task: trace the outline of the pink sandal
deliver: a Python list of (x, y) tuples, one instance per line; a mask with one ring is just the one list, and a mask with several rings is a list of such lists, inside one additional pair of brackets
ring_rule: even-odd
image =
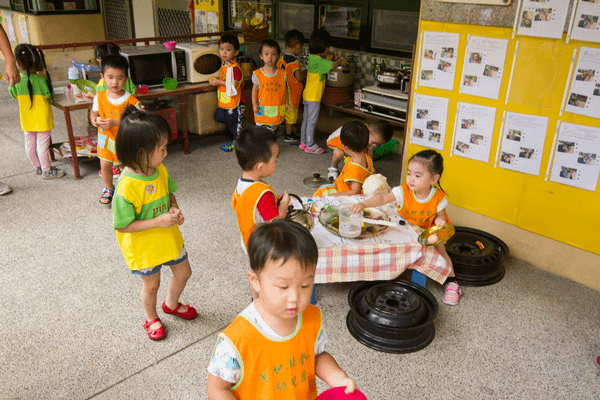
[[(162, 323), (160, 319), (161, 318), (158, 318), (151, 321), (146, 320), (143, 326), (147, 331), (148, 337), (153, 340), (160, 340), (164, 338), (165, 336), (164, 326), (162, 326)], [(151, 331), (150, 326), (157, 322), (161, 322), (161, 325), (159, 328), (152, 330)]]
[(193, 319), (197, 314), (196, 310), (188, 304), (185, 305), (189, 308), (186, 312), (180, 312), (178, 311), (182, 304), (178, 303), (177, 307), (173, 310), (170, 309), (166, 304), (166, 302), (163, 302), (162, 307), (163, 311), (168, 314), (172, 314), (180, 317), (186, 319)]

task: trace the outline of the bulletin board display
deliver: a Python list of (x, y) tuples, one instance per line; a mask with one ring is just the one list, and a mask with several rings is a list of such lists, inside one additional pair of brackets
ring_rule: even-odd
[[(407, 148), (408, 159), (417, 152), (431, 147), (438, 151), (444, 156), (444, 171), (440, 182), (451, 204), (596, 254), (600, 255), (600, 239), (590, 234), (592, 227), (600, 226), (600, 182), (596, 182), (594, 191), (552, 181), (550, 168), (558, 146), (559, 123), (575, 124), (600, 129), (600, 115), (596, 118), (564, 111), (568, 98), (565, 88), (571, 86), (580, 49), (584, 47), (600, 49), (599, 44), (572, 40), (566, 43), (566, 33), (561, 40), (523, 36), (512, 37), (512, 29), (428, 21), (421, 20), (415, 58), (415, 74), (419, 72), (424, 50), (421, 43), (425, 32), (435, 32), (459, 34), (458, 49), (454, 51), (456, 66), (453, 85), (448, 90), (419, 84), (419, 79), (414, 79), (409, 117), (420, 113), (415, 119), (408, 117), (406, 131), (410, 138)], [(497, 66), (503, 71), (497, 99), (460, 89), (465, 83), (464, 76), (465, 64), (474, 59), (467, 52), (469, 37), (508, 40), (504, 65)], [(523, 119), (546, 122), (545, 130), (536, 123), (536, 141), (520, 157), (535, 157), (528, 153), (536, 146), (537, 165), (532, 168), (517, 169), (503, 168), (502, 149), (518, 136), (518, 131), (505, 129), (507, 114), (510, 121)], [(447, 107), (442, 143), (424, 145), (423, 138), (413, 138), (413, 126), (424, 110), (415, 110), (415, 99), (438, 97)], [(456, 132), (462, 134), (473, 118), (464, 118), (460, 122), (461, 115), (483, 115), (483, 111), (494, 116), (491, 134), (488, 126), (483, 132), (481, 142), (489, 146), (489, 157), (466, 157), (460, 153), (465, 151), (458, 143)], [(600, 164), (600, 158), (593, 161)]]

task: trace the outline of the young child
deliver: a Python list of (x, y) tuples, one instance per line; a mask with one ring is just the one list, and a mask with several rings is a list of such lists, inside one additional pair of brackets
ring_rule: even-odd
[[(94, 50), (94, 57), (98, 63), (98, 65), (102, 65), (102, 60), (105, 56), (110, 55), (120, 55), (120, 47), (112, 42), (105, 42), (97, 45)], [(136, 97), (136, 87), (130, 77), (128, 77), (125, 84), (124, 89), (125, 91), (129, 92), (132, 96)], [(96, 93), (107, 89), (106, 82), (101, 78), (98, 83), (96, 89)], [(93, 93), (89, 92), (84, 95), (89, 98), (93, 98), (95, 96)]]
[(281, 220), (258, 226), (250, 237), (248, 249), (251, 270), (247, 274), (252, 286), (261, 296), (239, 314), (234, 320), (219, 336), (208, 370), (207, 392), (210, 399), (229, 399), (250, 400), (259, 399), (313, 400), (317, 397), (316, 376), (332, 387), (346, 387), (345, 391), (348, 395), (356, 390), (356, 384), (338, 365), (333, 357), (325, 351), (328, 336), (322, 323), (322, 316), (319, 308), (309, 304), (313, 286), (318, 255), (316, 242), (308, 230), (299, 224), (288, 220)]
[(238, 63), (235, 59), (239, 52), (240, 45), (237, 36), (233, 34), (224, 34), (219, 41), (219, 54), (223, 62), (221, 67), (219, 79), (210, 79), (209, 83), (214, 86), (218, 86), (217, 92), (218, 98), (217, 108), (214, 114), (214, 120), (227, 124), (233, 137), (232, 141), (220, 147), (223, 151), (230, 152), (234, 150), (234, 143), (242, 126), (244, 110), (243, 75)]
[(252, 94), (252, 100), (255, 123), (259, 126), (264, 126), (275, 132), (280, 124), (284, 122), (284, 115), (287, 109), (289, 109), (286, 85), (285, 84), (285, 70), (276, 66), (280, 53), (280, 46), (274, 39), (266, 39), (261, 44), (259, 51), (260, 58), (265, 64), (262, 68), (255, 70), (252, 75), (252, 81), (253, 85)]
[(149, 112), (139, 111), (130, 105), (123, 113), (122, 120), (116, 140), (116, 150), (119, 160), (126, 166), (119, 179), (113, 203), (113, 224), (121, 250), (132, 274), (141, 276), (143, 286), (141, 297), (146, 316), (144, 326), (150, 339), (159, 340), (165, 337), (165, 330), (156, 312), (157, 294), (160, 283), (160, 271), (163, 266), (170, 267), (173, 274), (162, 309), (165, 313), (175, 315), (185, 319), (193, 319), (196, 315), (196, 310), (188, 304), (183, 305), (179, 302), (179, 298), (191, 274), (191, 270), (181, 234), (178, 226), (184, 224), (184, 218), (173, 193), (178, 189), (162, 163), (167, 154), (167, 145), (170, 139), (170, 127), (164, 119)]
[[(368, 125), (369, 135), (368, 155), (373, 159), (373, 149), (390, 141), (394, 132), (394, 128), (388, 121), (378, 120)], [(343, 148), (340, 137), (341, 127), (340, 127), (330, 135), (327, 141), (327, 146), (333, 151), (332, 164), (328, 169), (328, 177), (331, 181), (337, 179), (338, 175), (338, 168), (340, 161), (344, 158), (345, 154)]]
[(300, 142), (300, 137), (293, 132), (293, 125), (297, 122), (298, 110), (302, 96), (303, 84), (305, 77), (302, 73), (300, 64), (298, 57), (301, 52), (303, 46), (304, 36), (299, 30), (293, 29), (285, 33), (285, 39), (286, 53), (277, 61), (277, 66), (285, 70), (286, 78), (286, 85), (288, 96), (289, 113), (286, 109), (285, 117), (286, 131), (284, 141), (288, 143), (296, 143)]
[[(242, 177), (238, 181), (237, 185), (232, 197), (232, 204), (237, 216), (238, 224), (242, 239), (242, 248), (246, 251), (250, 235), (257, 224), (285, 218), (290, 201), (288, 193), (284, 192), (279, 203), (273, 188), (262, 180), (275, 172), (279, 148), (276, 141), (275, 133), (264, 127), (248, 126), (241, 131), (236, 141), (236, 156), (239, 164), (243, 171)], [(253, 297), (257, 299), (257, 293), (253, 291)]]
[(323, 185), (315, 192), (313, 196), (348, 196), (362, 193), (362, 186), (364, 182), (369, 176), (375, 172), (372, 160), (366, 152), (368, 147), (369, 139), (369, 131), (365, 124), (359, 121), (353, 121), (345, 124), (341, 129), (340, 137), (343, 150), (350, 157), (350, 161), (345, 163), (342, 171), (333, 184)]
[[(391, 193), (382, 194), (368, 199), (351, 207), (351, 212), (358, 212), (367, 207), (374, 207), (384, 205), (395, 201), (398, 205), (398, 213), (407, 221), (425, 230), (437, 225), (442, 226), (451, 223), (446, 211), (446, 206), (448, 205), (447, 196), (441, 188), (439, 181), (443, 172), (443, 157), (434, 150), (425, 150), (417, 153), (408, 160), (406, 183), (400, 186), (393, 188)], [(442, 301), (447, 304), (454, 305), (458, 304), (462, 291), (456, 280), (452, 279), (447, 283)], [(452, 262), (447, 253), (443, 243), (434, 245), (452, 269)]]
[(129, 105), (140, 107), (139, 101), (123, 88), (127, 79), (128, 63), (124, 57), (119, 55), (111, 55), (103, 57), (101, 68), (101, 76), (107, 86), (107, 90), (99, 92), (94, 98), (90, 115), (91, 123), (99, 129), (97, 153), (101, 167), (101, 175), (104, 187), (99, 200), (101, 204), (110, 204), (114, 195), (113, 174), (112, 169), (114, 164), (120, 164), (115, 152), (115, 142), (120, 123), (120, 117), (123, 110)]
[(346, 64), (346, 61), (342, 56), (335, 61), (331, 61), (335, 55), (328, 54), (328, 49), (332, 41), (331, 35), (325, 29), (318, 29), (312, 33), (309, 42), (309, 55), (306, 84), (303, 94), (304, 108), (303, 120), (301, 130), (301, 138), (300, 149), (305, 150), (305, 152), (315, 154), (322, 154), (325, 150), (317, 145), (314, 141), (314, 131), (319, 115), (321, 99), (324, 91), (327, 76), (331, 69), (335, 68), (341, 64)]
[(44, 77), (36, 73), (40, 69), (42, 60), (36, 47), (28, 44), (20, 44), (15, 49), (15, 59), (20, 72), (20, 82), (8, 89), (10, 93), (19, 103), (21, 126), (25, 136), (25, 148), (27, 156), (34, 167), (37, 175), (42, 175), (42, 179), (55, 179), (65, 175), (65, 171), (51, 167), (49, 152), (49, 147), (51, 131), (54, 127), (51, 106), (51, 81), (47, 81)]

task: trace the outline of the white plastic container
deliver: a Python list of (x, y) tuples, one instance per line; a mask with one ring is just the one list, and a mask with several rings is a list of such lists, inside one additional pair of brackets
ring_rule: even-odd
[(338, 210), (339, 218), (339, 232), (341, 236), (349, 238), (353, 238), (359, 236), (362, 231), (362, 220), (363, 212), (356, 213), (352, 213), (350, 210), (351, 204), (345, 204), (340, 206)]

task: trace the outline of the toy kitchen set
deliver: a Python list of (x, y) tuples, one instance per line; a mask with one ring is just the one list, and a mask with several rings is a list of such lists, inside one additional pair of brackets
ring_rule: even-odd
[(376, 85), (363, 87), (358, 93), (355, 93), (355, 104), (361, 111), (393, 119), (404, 123), (406, 119), (408, 92), (410, 84), (410, 72), (409, 70), (380, 66), (376, 73)]

